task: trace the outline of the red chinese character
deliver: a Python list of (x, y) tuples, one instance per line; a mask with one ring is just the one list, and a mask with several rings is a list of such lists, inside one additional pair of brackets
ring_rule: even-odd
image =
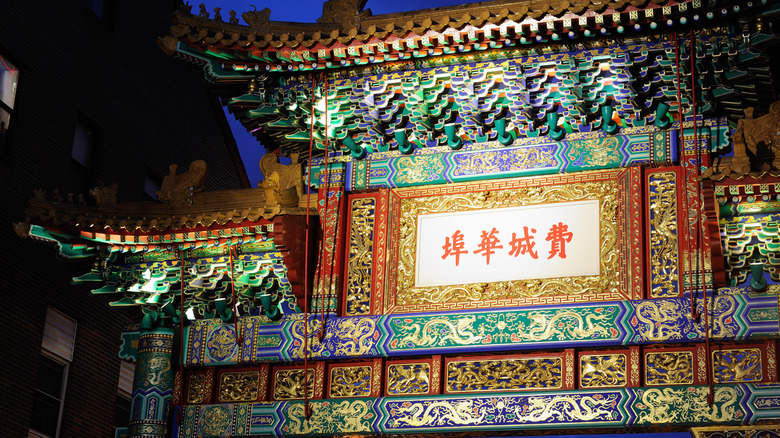
[(486, 264), (490, 264), (490, 255), (495, 253), (494, 249), (499, 249), (504, 247), (502, 245), (498, 245), (499, 239), (496, 237), (497, 231), (495, 227), (493, 227), (491, 232), (489, 233), (483, 230), (481, 236), (481, 241), (479, 245), (477, 250), (473, 251), (473, 253), (483, 252), (483, 254), (486, 258)]
[[(524, 237), (517, 237), (516, 233), (512, 233), (512, 240), (510, 241), (511, 249), (508, 255), (517, 257), (518, 255), (527, 253), (534, 259), (538, 259), (538, 253), (533, 250), (535, 244), (533, 235), (529, 235), (527, 226), (523, 226), (524, 233)], [(531, 228), (531, 233), (536, 233), (536, 229)]]
[(568, 231), (568, 226), (560, 222), (552, 226), (545, 240), (551, 242), (551, 248), (548, 259), (552, 258), (557, 254), (561, 258), (566, 259), (565, 244), (571, 241), (574, 234)]
[(446, 237), (445, 243), (443, 246), (444, 253), (441, 258), (445, 260), (448, 256), (455, 255), (455, 263), (457, 267), (459, 263), (459, 256), (462, 254), (466, 254), (469, 252), (464, 249), (464, 244), (463, 240), (464, 236), (460, 230), (456, 230), (456, 231), (453, 235), (451, 241), (450, 237)]

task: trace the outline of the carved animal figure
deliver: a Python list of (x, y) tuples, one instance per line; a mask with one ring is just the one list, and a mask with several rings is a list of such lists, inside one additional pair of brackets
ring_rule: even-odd
[(770, 105), (769, 113), (756, 119), (752, 118), (753, 108), (749, 108), (745, 110), (746, 119), (741, 120), (738, 124), (737, 135), (742, 135), (746, 145), (754, 154), (757, 153), (758, 145), (763, 143), (765, 147), (771, 151), (774, 156), (773, 163), (774, 167), (780, 167), (780, 100)]
[(596, 398), (589, 396), (578, 398), (571, 396), (555, 396), (553, 397), (528, 397), (528, 409), (524, 412), (519, 405), (515, 407), (515, 414), (520, 418), (528, 419), (530, 421), (539, 422), (551, 419), (555, 419), (559, 422), (571, 421), (575, 420), (586, 421), (597, 419), (611, 418), (611, 413), (609, 407), (612, 401), (607, 398)]
[[(474, 330), (473, 325), (476, 319), (471, 315), (457, 319), (456, 324), (445, 318), (436, 318), (432, 319), (422, 326), (420, 324), (402, 325), (399, 327), (406, 330), (412, 330), (412, 333), (403, 338), (403, 342), (410, 342), (415, 345), (422, 346), (434, 345), (438, 342), (444, 342), (449, 341), (461, 345), (467, 345), (474, 344), (482, 340), (483, 336), (474, 334), (471, 330)], [(442, 332), (447, 334), (439, 336)]]
[(112, 207), (116, 205), (117, 199), (118, 184), (116, 183), (109, 186), (106, 186), (101, 183), (96, 187), (90, 189), (89, 194), (95, 199), (98, 206), (102, 208), (107, 207)]
[(175, 163), (169, 166), (169, 175), (164, 178), (162, 183), (161, 190), (157, 192), (159, 200), (173, 206), (178, 208), (192, 206), (194, 195), (202, 190), (208, 171), (205, 161), (198, 160), (191, 163), (188, 171), (176, 176), (176, 172), (178, 167)]
[(256, 30), (264, 30), (268, 28), (270, 23), (270, 18), (271, 10), (267, 7), (261, 10), (262, 11), (257, 11), (255, 5), (249, 5), (256, 9), (255, 10), (242, 13), (242, 17), (248, 25), (252, 28)]
[(571, 336), (575, 336), (581, 338), (588, 338), (595, 334), (610, 335), (607, 326), (595, 324), (598, 322), (608, 321), (610, 317), (609, 313), (604, 312), (597, 314), (588, 313), (584, 319), (581, 314), (571, 311), (561, 311), (554, 313), (540, 311), (530, 313), (529, 318), (532, 323), (528, 332), (522, 334), (523, 338), (533, 340), (544, 340), (549, 339), (555, 334), (567, 333)]
[(595, 362), (590, 360), (582, 366), (581, 372), (582, 380), (584, 386), (600, 386), (615, 385), (619, 384), (624, 375), (625, 364), (620, 363), (625, 360), (619, 355), (609, 355), (606, 361), (603, 356), (598, 356)]
[(474, 406), (474, 401), (469, 400), (455, 402), (445, 401), (434, 401), (429, 404), (425, 401), (421, 402), (416, 402), (409, 405), (405, 404), (394, 408), (397, 410), (396, 427), (404, 423), (410, 426), (415, 427), (435, 425), (459, 425), (478, 424), (483, 420), (486, 414), (484, 407), (477, 410)]
[(278, 175), (278, 191), (282, 192), (290, 188), (295, 188), (298, 199), (303, 198), (303, 185), (302, 168), (301, 163), (298, 162), (299, 154), (295, 153), (290, 156), (292, 161), (290, 165), (284, 165), (280, 163), (277, 155), (270, 153), (263, 156), (259, 162), (259, 166), (265, 178), (271, 181), (273, 173)]

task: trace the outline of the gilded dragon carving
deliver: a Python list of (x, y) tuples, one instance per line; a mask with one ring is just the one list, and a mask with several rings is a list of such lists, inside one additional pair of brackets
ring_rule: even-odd
[(727, 422), (736, 420), (737, 401), (739, 397), (734, 387), (717, 387), (714, 396), (714, 403), (712, 407), (708, 406), (707, 395), (710, 390), (706, 387), (672, 387), (668, 388), (653, 388), (642, 392), (641, 402), (636, 405), (639, 409), (637, 423), (642, 424), (679, 424), (697, 422)]
[(351, 208), (351, 223), (349, 247), (347, 290), (347, 298), (345, 314), (349, 316), (366, 315), (370, 313), (371, 281), (375, 215), (374, 216), (375, 202), (374, 198), (359, 198), (352, 200)]
[(470, 392), (479, 391), (512, 390), (531, 388), (560, 388), (562, 384), (562, 361), (560, 357), (545, 358), (490, 360), (454, 361), (447, 363), (447, 387), (449, 391)]
[(662, 172), (650, 175), (649, 182), (650, 221), (652, 225), (650, 229), (650, 241), (652, 280), (651, 297), (655, 298), (675, 296), (677, 294), (678, 268), (677, 211), (677, 200), (675, 180), (676, 176), (675, 172)]
[(646, 384), (650, 386), (661, 385), (688, 384), (693, 384), (693, 353), (686, 351), (670, 352), (647, 353), (645, 369), (646, 371)]
[(395, 407), (393, 412), (396, 416), (395, 423), (396, 427), (404, 425), (415, 427), (440, 425), (449, 424), (459, 425), (480, 424), (485, 417), (485, 408), (477, 410), (472, 400), (463, 400), (452, 402), (444, 400), (433, 400), (435, 401), (413, 402), (407, 402)]
[[(482, 340), (482, 336), (473, 334), (473, 325), (476, 319), (473, 315), (468, 315), (462, 317), (456, 318), (454, 324), (451, 320), (452, 318), (445, 316), (431, 319), (423, 325), (418, 324), (406, 325), (401, 325), (400, 328), (413, 331), (405, 337), (404, 341), (412, 343), (419, 346), (432, 346), (437, 344), (441, 345), (446, 340), (459, 345), (470, 345)], [(444, 333), (443, 337), (437, 335)]]
[(558, 422), (581, 421), (588, 421), (598, 419), (607, 420), (611, 419), (613, 412), (610, 406), (615, 402), (609, 397), (604, 397), (600, 395), (579, 397), (568, 395), (556, 396), (528, 397), (528, 404), (524, 406), (515, 406), (515, 412), (518, 417), (534, 422), (543, 422), (552, 419)]

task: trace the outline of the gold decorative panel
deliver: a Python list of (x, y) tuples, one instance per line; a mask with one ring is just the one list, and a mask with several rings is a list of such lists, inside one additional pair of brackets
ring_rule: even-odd
[(584, 355), (580, 357), (580, 387), (584, 388), (597, 387), (622, 387), (627, 385), (627, 360), (625, 354), (604, 354), (602, 355)]
[(716, 351), (712, 352), (713, 362), (714, 378), (715, 382), (720, 383), (757, 382), (762, 381), (762, 358), (761, 350), (757, 348), (750, 348), (748, 349), (732, 349)]
[[(304, 383), (303, 379), (304, 373), (304, 369), (282, 369), (275, 371), (274, 378), (275, 376), (273, 394), (275, 400), (291, 400), (304, 398)], [(310, 398), (314, 396), (314, 381), (315, 369), (309, 369), (307, 375), (307, 393)]]
[(655, 172), (648, 176), (649, 216), (649, 240), (651, 280), (650, 298), (678, 296), (678, 256), (679, 252), (678, 235), (678, 209), (676, 172)]
[(478, 359), (465, 361), (449, 361), (446, 368), (447, 373), (446, 392), (474, 392), (505, 391), (542, 388), (549, 389), (562, 388), (562, 357), (549, 357), (547, 358), (489, 359), (482, 360)]
[(332, 398), (363, 397), (370, 396), (371, 392), (372, 366), (348, 366), (344, 367), (331, 367), (329, 396)]
[(414, 363), (392, 364), (388, 366), (387, 373), (387, 387), (386, 392), (390, 395), (415, 394), (428, 394), (430, 390), (429, 382), (430, 370), (430, 365), (426, 362)]
[(675, 385), (694, 384), (694, 372), (693, 353), (689, 351), (672, 351), (668, 352), (647, 353), (645, 357), (645, 382), (647, 386)]
[(198, 404), (203, 403), (204, 399), (205, 387), (205, 381), (206, 377), (205, 374), (193, 374), (189, 376), (187, 398), (187, 403), (192, 404)]
[(248, 371), (246, 372), (226, 372), (222, 374), (220, 378), (219, 395), (219, 401), (223, 403), (234, 402), (257, 401), (259, 393), (260, 371)]
[(370, 315), (371, 301), (372, 271), (375, 223), (375, 215), (376, 199), (362, 197), (351, 199), (350, 212), (351, 226), (349, 231), (348, 252), (349, 250), (347, 285), (347, 294), (345, 304), (345, 316)]
[[(391, 192), (389, 258), (388, 282), (388, 295), (385, 304), (385, 313), (430, 312), (448, 310), (633, 299), (635, 294), (641, 294), (640, 279), (631, 272), (641, 272), (639, 265), (641, 258), (637, 250), (641, 243), (632, 215), (639, 209), (637, 196), (629, 195), (639, 188), (628, 183), (635, 174), (624, 170), (603, 171), (519, 179), (512, 179), (429, 187), (396, 189)], [(415, 287), (415, 277), (417, 246), (417, 219), (419, 215), (453, 212), (459, 212), (539, 205), (597, 199), (599, 203), (600, 275), (554, 278), (515, 280), (426, 287)]]

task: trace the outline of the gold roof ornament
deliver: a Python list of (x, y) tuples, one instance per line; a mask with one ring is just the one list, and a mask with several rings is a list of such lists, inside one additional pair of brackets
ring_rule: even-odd
[(744, 110), (745, 117), (738, 121), (736, 130), (731, 136), (734, 152), (733, 157), (723, 157), (716, 160), (711, 167), (701, 175), (699, 179), (721, 180), (728, 177), (736, 179), (741, 179), (748, 175), (758, 178), (768, 173), (773, 176), (780, 176), (780, 100), (770, 104), (769, 113), (754, 119), (754, 108), (750, 107)]

